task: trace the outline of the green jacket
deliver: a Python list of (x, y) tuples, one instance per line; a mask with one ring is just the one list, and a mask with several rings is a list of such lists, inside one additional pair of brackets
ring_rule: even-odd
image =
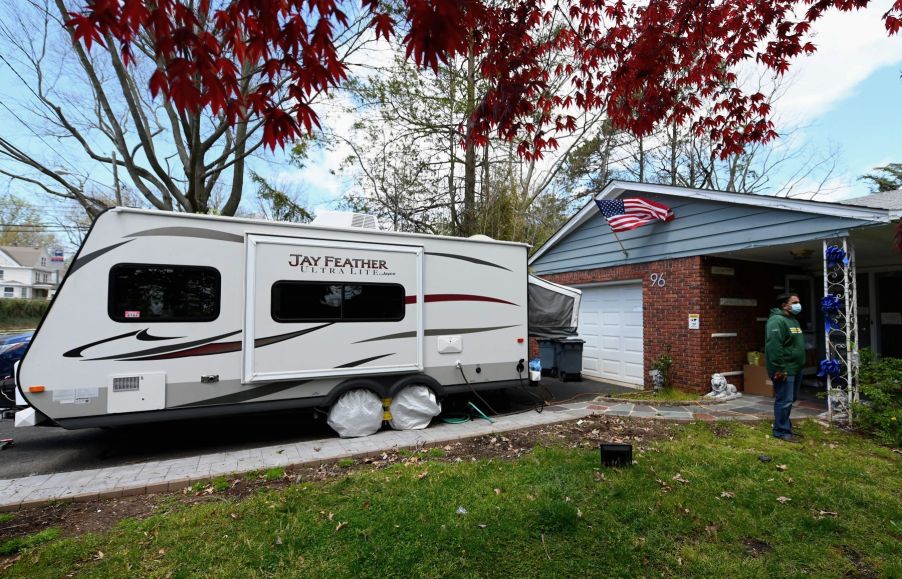
[(790, 375), (798, 374), (803, 369), (805, 362), (805, 339), (799, 323), (794, 316), (785, 314), (782, 309), (774, 308), (771, 312), (766, 324), (765, 349), (766, 365), (769, 373), (783, 371)]

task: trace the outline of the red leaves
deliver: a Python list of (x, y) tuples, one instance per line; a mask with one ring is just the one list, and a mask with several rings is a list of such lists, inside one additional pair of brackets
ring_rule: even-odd
[[(892, 7), (883, 16), (885, 27), (889, 36), (896, 35), (902, 27), (902, 0), (896, 0)], [(902, 248), (902, 244), (900, 244), (900, 248)]]
[(393, 33), (395, 23), (389, 14), (385, 13), (375, 15), (371, 24), (375, 29), (375, 34), (377, 39), (382, 35), (387, 41)]
[(73, 37), (74, 42), (84, 42), (86, 48), (90, 51), (93, 43), (96, 42), (102, 46), (105, 46), (99, 29), (94, 21), (85, 16), (77, 14), (71, 14), (69, 19), (65, 24), (72, 29)]
[(157, 69), (151, 76), (149, 82), (149, 87), (152, 95), (155, 99), (160, 93), (164, 94), (168, 94), (168, 84), (164, 70)]
[[(849, 11), (865, 7), (869, 0), (651, 0), (633, 4), (622, 0), (570, 0), (547, 8), (532, 0), (402, 0), (405, 51), (421, 67), (433, 68), (471, 50), (478, 57), (480, 75), (486, 84), (483, 98), (467, 124), (466, 140), (483, 145), (491, 133), (516, 144), (524, 158), (541, 158), (542, 151), (558, 147), (553, 133), (576, 130), (572, 109), (605, 110), (614, 125), (642, 135), (663, 123), (691, 123), (695, 130), (721, 142), (722, 156), (741, 151), (746, 145), (775, 138), (770, 106), (762, 94), (747, 94), (736, 87), (735, 68), (751, 58), (782, 75), (798, 57), (815, 51), (811, 25), (830, 9)], [(337, 0), (221, 0), (212, 11), (210, 0), (84, 0), (84, 9), (66, 21), (74, 40), (89, 49), (109, 35), (119, 43), (118, 51), (126, 65), (133, 61), (132, 38), (152, 38), (158, 67), (149, 80), (151, 93), (169, 98), (178, 109), (195, 113), (207, 109), (232, 121), (253, 116), (263, 121), (265, 145), (274, 149), (319, 126), (311, 99), (335, 88), (348, 74), (334, 40), (350, 23)], [(377, 38), (390, 39), (399, 24), (374, 0), (360, 0)], [(897, 0), (883, 16), (888, 35), (902, 31), (902, 0)], [(242, 83), (247, 74), (255, 79), (249, 88)], [(706, 101), (712, 110), (701, 110)]]

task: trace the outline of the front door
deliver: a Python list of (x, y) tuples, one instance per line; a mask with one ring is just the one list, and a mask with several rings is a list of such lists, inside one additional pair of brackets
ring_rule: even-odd
[[(422, 369), (422, 247), (284, 237), (249, 235), (247, 240), (243, 378), (245, 383), (288, 379), (349, 376), (393, 372), (417, 371)], [(373, 335), (386, 337), (378, 340), (365, 338)]]

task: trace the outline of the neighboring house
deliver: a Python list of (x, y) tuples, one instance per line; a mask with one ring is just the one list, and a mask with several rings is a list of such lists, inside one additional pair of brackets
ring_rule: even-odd
[(0, 298), (43, 299), (50, 299), (54, 294), (59, 284), (61, 278), (62, 262), (52, 260), (50, 253), (47, 249), (15, 246), (0, 246)]
[(819, 305), (824, 290), (823, 240), (847, 237), (855, 252), (858, 313), (858, 345), (886, 355), (902, 357), (902, 254), (894, 246), (895, 222), (902, 218), (902, 190), (833, 203), (613, 181), (595, 199), (640, 197), (663, 203), (674, 210), (675, 220), (658, 222), (614, 235), (592, 199), (530, 257), (531, 272), (554, 282), (580, 287), (583, 293), (579, 319), (579, 336), (584, 339), (583, 374), (639, 387), (646, 385), (654, 361), (669, 349), (672, 358), (675, 383), (696, 390), (708, 389), (711, 373), (723, 373), (740, 386), (747, 352), (763, 350), (765, 321), (776, 295), (788, 290), (800, 294), (804, 309), (801, 320), (809, 350), (808, 372), (812, 374), (825, 351), (824, 324)]

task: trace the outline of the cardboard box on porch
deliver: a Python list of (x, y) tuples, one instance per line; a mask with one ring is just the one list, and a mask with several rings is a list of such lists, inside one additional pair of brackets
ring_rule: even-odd
[(773, 384), (769, 377), (765, 366), (753, 365), (743, 365), (743, 372), (744, 393), (756, 395), (774, 397)]

